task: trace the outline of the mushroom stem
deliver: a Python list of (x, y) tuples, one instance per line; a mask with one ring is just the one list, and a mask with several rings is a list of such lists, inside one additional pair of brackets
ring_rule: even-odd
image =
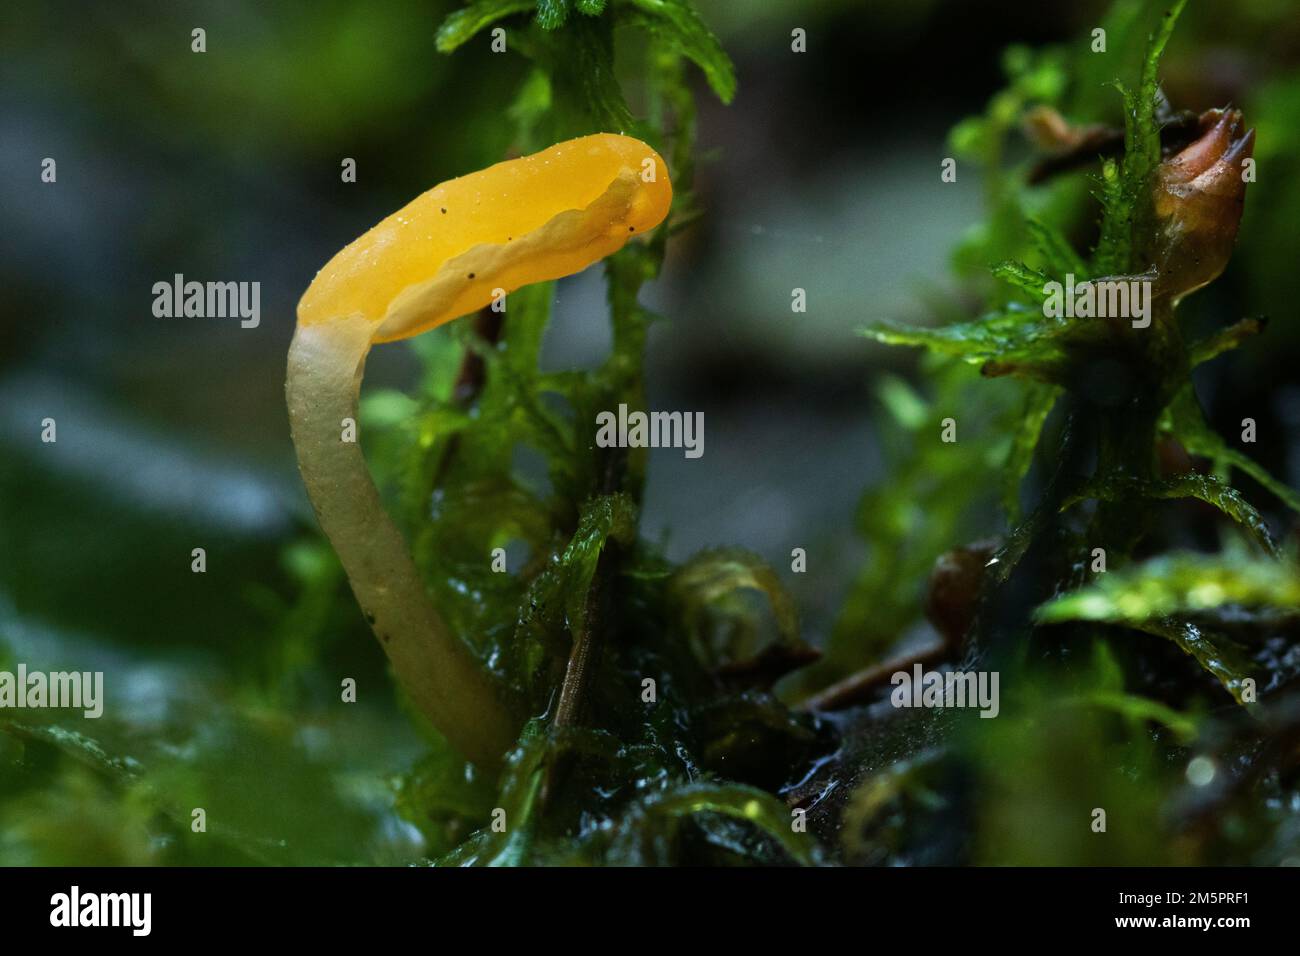
[(403, 537), (386, 512), (357, 441), (343, 441), (343, 419), (356, 420), (359, 389), (376, 325), (360, 315), (298, 327), (289, 350), (286, 392), (292, 435), (304, 483), (320, 524), (340, 558), (357, 599), (407, 695), (457, 750), (478, 764), (496, 765), (514, 741), (518, 725), (503, 686), (478, 662), (469, 648), (450, 630), (431, 602)]
[(406, 339), (497, 302), (498, 296), (530, 284), (575, 274), (658, 226), (669, 213), (673, 191), (664, 161), (644, 142), (615, 134), (597, 134), (559, 143), (536, 154), (503, 162), (431, 188), (342, 249), (318, 272), (298, 304), (297, 330), (290, 351), (286, 389), (293, 437), (303, 478), (321, 525), (339, 555), (361, 607), (411, 699), (458, 750), (476, 762), (492, 766), (513, 743), (522, 708), (449, 628), (431, 604), (404, 539), (386, 514), (358, 445), (343, 440), (344, 419), (355, 417), (366, 355), (374, 342)]

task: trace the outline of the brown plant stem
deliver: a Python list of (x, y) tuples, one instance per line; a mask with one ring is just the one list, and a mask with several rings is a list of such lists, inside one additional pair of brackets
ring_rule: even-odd
[(832, 712), (867, 703), (881, 686), (885, 685), (895, 672), (909, 670), (917, 664), (928, 666), (944, 660), (950, 653), (949, 645), (943, 640), (936, 641), (912, 652), (872, 665), (849, 676), (801, 702), (798, 709), (805, 711)]

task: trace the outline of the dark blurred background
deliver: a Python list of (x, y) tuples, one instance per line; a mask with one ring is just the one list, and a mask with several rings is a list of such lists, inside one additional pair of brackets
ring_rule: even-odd
[[(0, 523), (0, 632), (17, 648), (74, 647), (79, 635), (108, 635), (130, 647), (225, 655), (264, 638), (266, 602), (293, 584), (283, 549), (312, 528), (288, 437), (282, 379), (296, 301), (318, 267), (345, 243), (434, 183), (500, 160), (512, 135), (505, 109), (525, 69), (519, 57), (490, 55), (483, 37), (449, 57), (434, 52), (433, 36), (451, 0), (90, 4), (18, 0), (0, 14)], [(724, 107), (700, 84), (698, 193), (707, 215), (672, 244), (664, 274), (645, 297), (668, 320), (653, 327), (647, 372), (650, 408), (703, 410), (707, 454), (695, 461), (669, 450), (653, 453), (642, 530), (677, 560), (714, 543), (747, 546), (788, 572), (790, 547), (808, 548), (811, 573), (791, 580), (811, 638), (823, 633), (865, 551), (850, 522), (863, 488), (881, 479), (872, 385), (882, 368), (911, 374), (916, 355), (870, 345), (853, 331), (871, 320), (925, 321), (934, 297), (956, 295), (948, 258), (964, 231), (981, 217), (981, 176), (968, 166), (950, 186), (938, 182), (949, 129), (1002, 87), (1001, 52), (1011, 43), (1081, 42), (1108, 4), (926, 0), (699, 0), (698, 6), (737, 64), (739, 95)], [(1259, 183), (1250, 189), (1239, 254), (1225, 280), (1188, 303), (1192, 321), (1211, 328), (1250, 314), (1274, 319), (1267, 337), (1209, 371), (1200, 385), (1221, 428), (1249, 414), (1261, 422), (1257, 457), (1294, 485), (1300, 477), (1295, 356), (1294, 305), (1300, 298), (1293, 239), (1300, 154), (1299, 18), (1288, 0), (1191, 5), (1165, 62), (1173, 104), (1198, 110), (1234, 101), (1259, 128)], [(551, 369), (598, 362), (609, 343), (600, 267), (561, 283), (545, 359)], [(262, 325), (242, 330), (237, 319), (154, 318), (151, 286), (178, 273), (192, 280), (260, 280)], [(406, 343), (378, 348), (371, 357), (366, 388), (410, 386), (419, 367)], [(190, 574), (191, 548), (207, 548), (207, 576)], [(790, 30), (807, 29), (808, 53), (790, 53)], [(40, 182), (42, 158), (57, 159), (57, 185)], [(807, 289), (807, 314), (790, 313), (792, 288)], [(39, 442), (43, 418), (57, 420), (57, 444)], [(357, 183), (340, 182), (342, 158), (357, 160)], [(381, 667), (377, 647), (355, 648), (365, 667)], [(206, 29), (207, 53), (190, 52), (192, 28)]]

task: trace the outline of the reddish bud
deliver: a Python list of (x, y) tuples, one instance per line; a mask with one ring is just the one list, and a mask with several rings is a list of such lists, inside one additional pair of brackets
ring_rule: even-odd
[(1156, 293), (1176, 301), (1214, 280), (1221, 274), (1230, 258), (1244, 207), (1245, 190), (1244, 161), (1252, 156), (1255, 138), (1254, 129), (1242, 132), (1242, 116), (1239, 110), (1209, 110), (1200, 117), (1200, 137), (1157, 167), (1153, 197), (1156, 228), (1150, 260), (1158, 274)]

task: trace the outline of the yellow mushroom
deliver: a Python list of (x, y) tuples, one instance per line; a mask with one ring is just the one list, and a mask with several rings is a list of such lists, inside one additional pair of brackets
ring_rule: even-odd
[(673, 194), (666, 167), (657, 152), (635, 138), (599, 133), (564, 142), (532, 155), (508, 161), (434, 187), (342, 249), (317, 275), (299, 302), (297, 328), (289, 351), (286, 390), (292, 434), (304, 482), (321, 526), (340, 558), (361, 607), (411, 699), (460, 752), (478, 763), (495, 764), (514, 741), (521, 717), (503, 689), (432, 606), (405, 542), (385, 511), (358, 444), (342, 440), (345, 419), (355, 419), (365, 359), (372, 344), (413, 336), (490, 304), (497, 293), (575, 273), (621, 248), (630, 237), (651, 230), (666, 217)]

